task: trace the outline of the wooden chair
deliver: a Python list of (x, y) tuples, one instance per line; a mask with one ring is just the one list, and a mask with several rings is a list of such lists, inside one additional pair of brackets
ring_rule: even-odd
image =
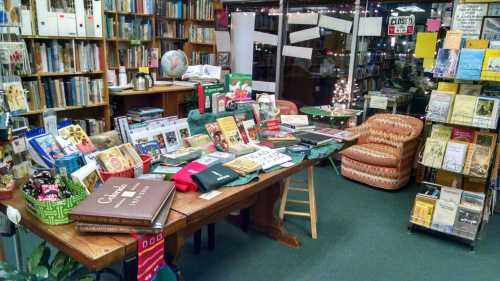
[[(307, 170), (307, 177), (305, 181), (293, 179), (292, 177), (285, 178), (284, 188), (279, 211), (279, 217), (282, 221), (285, 215), (294, 216), (307, 217), (310, 219), (311, 235), (313, 239), (317, 239), (317, 216), (314, 185), (314, 167), (310, 166)], [(280, 109), (280, 114), (298, 114), (297, 106), (292, 102), (284, 100), (276, 100), (277, 107)], [(307, 205), (308, 209), (308, 212), (289, 211), (286, 208), (287, 202), (295, 204)], [(307, 199), (305, 200), (288, 199), (289, 192), (307, 193)], [(305, 184), (305, 186), (290, 186), (293, 183)]]

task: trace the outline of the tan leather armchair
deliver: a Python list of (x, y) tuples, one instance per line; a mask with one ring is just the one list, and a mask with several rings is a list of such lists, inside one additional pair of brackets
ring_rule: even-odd
[(410, 178), (414, 159), (419, 142), (419, 137), (423, 128), (423, 122), (416, 118), (410, 116), (393, 114), (378, 114), (371, 117), (362, 125), (349, 130), (359, 135), (357, 144), (346, 149), (341, 152), (342, 158), (342, 165), (341, 170), (343, 176), (372, 186), (384, 189), (398, 189), (407, 184)]

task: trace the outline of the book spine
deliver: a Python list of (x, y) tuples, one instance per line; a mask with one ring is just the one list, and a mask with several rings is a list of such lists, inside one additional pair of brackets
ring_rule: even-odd
[(126, 225), (129, 226), (141, 226), (148, 227), (152, 225), (152, 221), (121, 218), (103, 217), (87, 215), (82, 215), (70, 214), (69, 217), (72, 220), (79, 222), (97, 223), (106, 224)]
[(159, 229), (128, 226), (103, 224), (105, 225), (98, 224), (86, 223), (76, 223), (76, 229), (81, 232), (107, 233), (124, 233), (126, 234), (131, 232), (141, 234), (156, 234), (162, 231)]

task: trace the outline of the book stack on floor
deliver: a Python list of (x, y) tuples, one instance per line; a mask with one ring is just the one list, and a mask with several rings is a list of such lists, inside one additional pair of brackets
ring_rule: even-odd
[(76, 229), (83, 232), (122, 233), (158, 233), (162, 231), (168, 221), (168, 217), (175, 193), (175, 188), (172, 182), (122, 178), (112, 178), (91, 194), (81, 203), (69, 213), (70, 219), (76, 221)]

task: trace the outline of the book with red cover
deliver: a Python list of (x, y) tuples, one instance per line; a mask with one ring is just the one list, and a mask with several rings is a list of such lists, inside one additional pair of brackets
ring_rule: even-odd
[(463, 141), (466, 142), (473, 143), (474, 139), (474, 130), (469, 128), (460, 128), (456, 127), (452, 129), (451, 140)]
[(92, 193), (82, 202), (78, 206), (71, 210), (69, 215), (70, 219), (82, 222), (86, 222), (141, 226), (150, 226), (154, 223), (164, 204), (167, 202), (168, 196), (174, 187), (172, 182), (113, 177)]

